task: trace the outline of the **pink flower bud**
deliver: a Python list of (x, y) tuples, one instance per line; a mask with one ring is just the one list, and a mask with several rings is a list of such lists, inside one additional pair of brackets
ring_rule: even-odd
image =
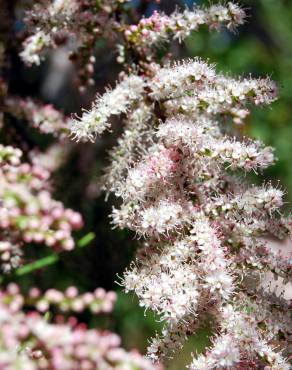
[(75, 298), (78, 294), (78, 290), (75, 286), (71, 286), (67, 288), (65, 292), (65, 295), (69, 298)]
[(131, 25), (130, 28), (131, 32), (136, 32), (138, 29), (139, 28), (135, 25)]

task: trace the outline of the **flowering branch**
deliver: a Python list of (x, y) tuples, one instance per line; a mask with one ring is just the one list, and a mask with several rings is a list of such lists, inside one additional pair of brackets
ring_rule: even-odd
[[(109, 126), (108, 116), (128, 111), (124, 134), (110, 154), (111, 163), (104, 178), (104, 189), (122, 199), (121, 207), (113, 209), (112, 222), (115, 227), (130, 229), (147, 240), (129, 269), (125, 273), (122, 282), (127, 292), (133, 291), (137, 294), (141, 306), (154, 311), (164, 323), (162, 334), (153, 338), (148, 349), (148, 357), (157, 362), (169, 357), (182, 347), (185, 340), (197, 330), (199, 322), (211, 318), (218, 335), (214, 336), (212, 347), (191, 362), (189, 368), (193, 370), (208, 369), (242, 369), (266, 366), (270, 369), (287, 370), (291, 367), (285, 357), (288, 353), (288, 330), (279, 323), (281, 330), (273, 329), (274, 337), (270, 337), (270, 328), (263, 328), (253, 309), (260, 310), (262, 298), (250, 294), (250, 278), (254, 283), (254, 292), (262, 291), (262, 271), (271, 272), (276, 276), (283, 276), (286, 282), (291, 280), (291, 259), (269, 252), (262, 244), (263, 239), (274, 229), (279, 234), (291, 234), (291, 219), (283, 220), (278, 215), (283, 204), (283, 191), (269, 184), (262, 186), (251, 186), (243, 179), (238, 180), (238, 171), (262, 171), (274, 163), (273, 149), (256, 140), (227, 135), (224, 126), (229, 121), (242, 125), (251, 111), (251, 106), (268, 105), (277, 99), (277, 87), (271, 79), (235, 78), (216, 72), (214, 66), (196, 58), (162, 67), (149, 60), (140, 70), (137, 66), (138, 75), (130, 74), (124, 81), (134, 78), (137, 84), (133, 88), (122, 83), (99, 99), (97, 104), (73, 126), (72, 135), (91, 140)], [(198, 20), (194, 27), (203, 22), (215, 28), (219, 20), (231, 28), (235, 23), (242, 24), (244, 17), (243, 10), (229, 3), (226, 8), (216, 5), (208, 10), (197, 10), (193, 13), (176, 13), (169, 17), (155, 13), (151, 18), (141, 20), (137, 26), (130, 26), (125, 32), (125, 37), (141, 54), (158, 41), (170, 35), (182, 39), (192, 30), (188, 18), (196, 16)], [(272, 318), (272, 308), (266, 297), (266, 315)], [(112, 108), (108, 101), (117, 101)], [(116, 99), (117, 91), (122, 98)], [(241, 305), (243, 295), (246, 303)], [(276, 320), (282, 321), (278, 313)]]

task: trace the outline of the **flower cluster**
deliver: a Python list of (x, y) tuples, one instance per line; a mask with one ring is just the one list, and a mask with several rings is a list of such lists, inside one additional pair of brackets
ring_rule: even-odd
[(21, 163), (21, 150), (3, 146), (0, 148), (1, 154), (1, 161), (0, 172), (1, 176), (0, 187), (0, 192), (1, 204), (0, 208), (1, 218), (0, 223), (1, 245), (1, 268), (7, 271), (12, 267), (16, 267), (20, 259), (21, 252), (20, 245), (24, 243), (31, 243), (44, 244), (59, 250), (70, 250), (74, 248), (74, 241), (72, 237), (72, 231), (79, 229), (83, 222), (80, 214), (70, 209), (66, 209), (62, 203), (53, 199), (50, 192), (49, 180), (50, 174), (46, 169), (37, 164)]
[[(112, 90), (99, 97), (97, 103), (73, 125), (72, 133), (78, 138), (93, 140), (94, 136), (110, 128), (109, 115), (127, 112), (124, 133), (110, 154), (111, 163), (104, 177), (103, 188), (121, 199), (121, 207), (113, 209), (112, 222), (114, 226), (133, 230), (140, 238), (145, 237), (146, 241), (122, 279), (126, 291), (135, 291), (141, 306), (154, 311), (164, 323), (162, 333), (153, 338), (148, 349), (148, 355), (155, 363), (172, 356), (201, 325), (208, 322), (217, 334), (213, 338), (211, 347), (192, 361), (188, 368), (194, 370), (263, 368), (277, 370), (287, 370), (291, 368), (286, 358), (290, 355), (289, 345), (292, 319), (289, 313), (282, 317), (283, 303), (276, 306), (274, 302), (277, 298), (274, 292), (263, 291), (263, 282), (268, 271), (291, 282), (291, 258), (269, 251), (266, 239), (272, 234), (276, 236), (291, 235), (291, 220), (279, 216), (283, 201), (283, 191), (269, 184), (251, 187), (239, 172), (262, 171), (274, 163), (273, 149), (256, 140), (231, 135), (228, 123), (243, 124), (253, 106), (270, 105), (277, 97), (277, 87), (270, 79), (236, 78), (216, 72), (214, 66), (196, 58), (163, 66), (151, 62), (141, 68), (137, 67)], [(196, 9), (194, 13), (187, 11), (169, 16), (155, 14), (148, 19), (142, 19), (138, 25), (126, 29), (125, 36), (130, 43), (148, 47), (172, 34), (181, 40), (200, 24), (207, 23), (212, 29), (221, 22), (230, 28), (243, 22), (244, 12), (237, 6), (228, 3), (227, 7), (213, 6), (207, 10)], [(188, 22), (195, 15), (198, 22)], [(256, 313), (264, 306), (262, 316)], [(136, 82), (133, 88), (128, 82), (132, 80)]]
[(24, 307), (31, 306), (41, 313), (47, 312), (54, 306), (64, 313), (69, 312), (81, 312), (88, 308), (94, 314), (111, 312), (116, 299), (116, 294), (113, 292), (107, 292), (101, 288), (97, 288), (93, 293), (88, 292), (80, 294), (75, 286), (68, 287), (65, 292), (54, 289), (50, 289), (45, 292), (41, 292), (37, 287), (30, 288), (27, 296), (21, 294), (20, 289), (15, 283), (10, 283), (7, 287), (6, 291), (1, 291), (0, 293), (1, 301), (7, 305), (11, 311), (15, 311), (16, 312), (20, 310)]
[(137, 25), (131, 25), (125, 28), (124, 35), (127, 41), (134, 50), (147, 58), (150, 61), (152, 57), (152, 49), (160, 43), (169, 41), (172, 38), (181, 41), (191, 34), (192, 31), (197, 31), (200, 26), (206, 25), (211, 29), (218, 29), (224, 25), (230, 30), (234, 30), (239, 25), (243, 24), (245, 19), (245, 13), (240, 7), (230, 2), (226, 6), (222, 5), (212, 5), (208, 8), (202, 8), (196, 7), (192, 10), (186, 10), (182, 12), (177, 11), (169, 16), (155, 11), (151, 17), (147, 18), (142, 18)]
[[(75, 370), (162, 370), (162, 366), (154, 365), (136, 350), (127, 351), (122, 348), (119, 336), (107, 330), (91, 328), (87, 323), (93, 315), (111, 313), (116, 299), (116, 294), (97, 287), (93, 292), (79, 292), (76, 286), (70, 286), (64, 292), (52, 287), (44, 292), (37, 286), (28, 287), (24, 294), (21, 287), (11, 281), (23, 273), (45, 267), (45, 261), (58, 259), (55, 252), (72, 250), (75, 245), (73, 232), (82, 228), (83, 220), (80, 214), (65, 206), (62, 201), (54, 199), (52, 173), (62, 165), (73, 145), (64, 137), (69, 137), (69, 119), (51, 105), (42, 103), (29, 98), (10, 94), (10, 82), (0, 77), (0, 123), (1, 127), (0, 162), (0, 268), (2, 273), (9, 273), (0, 277), (3, 285), (0, 289), (0, 368), (10, 370)], [(28, 12), (29, 36), (24, 42), (24, 49), (20, 55), (27, 64), (40, 64), (47, 49), (67, 42), (72, 47), (71, 60), (77, 58), (83, 69), (80, 78), (82, 83), (92, 83), (90, 79), (93, 73), (95, 36), (111, 36), (110, 28), (115, 26), (117, 14), (126, 0), (72, 0), (45, 1), (35, 3), (32, 11)], [(105, 120), (97, 113), (94, 122), (102, 127), (99, 131), (93, 126), (92, 137), (106, 129), (109, 116), (126, 112), (136, 101), (136, 96), (140, 94), (140, 78), (134, 77), (122, 85), (122, 91), (117, 90), (115, 96), (109, 91), (107, 100), (103, 96), (96, 104), (96, 113), (101, 105), (114, 105), (112, 98), (124, 103), (123, 108), (110, 112)], [(5, 72), (10, 66), (10, 35), (14, 35), (12, 13), (18, 9), (14, 4), (4, 5), (1, 10), (0, 51), (0, 75), (9, 77), (10, 73)], [(25, 257), (25, 246), (33, 248), (35, 244), (54, 248), (54, 253), (19, 269)], [(36, 130), (41, 134), (49, 134), (49, 141), (52, 145), (47, 146), (46, 140), (31, 140), (24, 124)], [(1, 24), (7, 10), (7, 25)], [(128, 86), (129, 94), (124, 98), (124, 89)], [(82, 240), (88, 240), (86, 235)]]
[(70, 122), (72, 136), (78, 141), (88, 138), (93, 142), (97, 135), (103, 133), (106, 129), (110, 127), (109, 118), (111, 115), (115, 115), (127, 112), (128, 108), (137, 100), (138, 100), (143, 90), (143, 79), (134, 75), (126, 78), (112, 90), (97, 98), (90, 111), (85, 111), (80, 119), (75, 119)]
[[(135, 350), (127, 352), (120, 347), (120, 337), (108, 331), (89, 329), (86, 325), (79, 323), (75, 317), (67, 318), (61, 315), (56, 316), (56, 322), (50, 322), (35, 310), (25, 313), (20, 309), (25, 305), (31, 306), (35, 305), (40, 309), (39, 290), (32, 289), (28, 297), (21, 295), (17, 286), (13, 284), (8, 287), (6, 292), (1, 291), (0, 300), (0, 321), (1, 325), (0, 334), (0, 367), (9, 370), (19, 369), (24, 370), (43, 370), (48, 369), (63, 370), (67, 369), (94, 370), (99, 369), (112, 370), (116, 369), (159, 370), (157, 366), (152, 365), (149, 361), (145, 359)], [(101, 289), (92, 294), (88, 293), (78, 296), (75, 288), (71, 287), (65, 293), (55, 290), (48, 290), (42, 299), (54, 304), (59, 304), (62, 310), (62, 304), (68, 305), (68, 309), (78, 312), (87, 306), (98, 304), (100, 309), (94, 312), (110, 312), (115, 296), (112, 292), (107, 293)], [(79, 307), (81, 301), (84, 307)]]
[(108, 39), (114, 39), (118, 24), (116, 19), (123, 6), (129, 0), (103, 0), (99, 1), (91, 0), (58, 0), (54, 1), (46, 0), (35, 4), (33, 8), (27, 12), (27, 21), (29, 36), (23, 41), (23, 50), (20, 55), (22, 59), (26, 64), (30, 65), (34, 64), (39, 65), (44, 58), (47, 50), (53, 48), (60, 46), (67, 45), (70, 50), (69, 56), (71, 60), (75, 62), (79, 69), (79, 82), (82, 87), (93, 84), (93, 76), (95, 60), (94, 54), (95, 48), (95, 40), (99, 37), (104, 37)]
[[(268, 344), (262, 334), (257, 330), (256, 321), (253, 317), (241, 311), (237, 311), (230, 305), (228, 305), (218, 312), (223, 333), (213, 340), (213, 346), (205, 355), (201, 355), (192, 362), (190, 366), (190, 370), (215, 369), (217, 368), (222, 369), (228, 368), (237, 369), (256, 369), (261, 367), (263, 359), (267, 359), (268, 368), (273, 369), (290, 369), (290, 365), (284, 360), (280, 353), (275, 351), (272, 345)], [(255, 352), (258, 353), (259, 358), (255, 358), (250, 355)]]
[[(130, 0), (104, 0), (100, 1), (88, 0), (78, 0), (71, 1), (63, 0), (51, 1), (47, 0), (40, 4), (36, 4), (33, 9), (27, 12), (27, 28), (30, 35), (23, 41), (23, 50), (20, 55), (24, 62), (29, 65), (35, 64), (39, 65), (43, 59), (48, 49), (65, 45), (70, 49), (69, 58), (77, 64), (79, 71), (79, 81), (82, 92), (86, 86), (94, 84), (93, 76), (96, 59), (95, 41), (97, 37), (103, 37), (108, 41), (116, 44), (118, 55), (116, 60), (120, 63), (127, 63), (131, 67), (133, 55), (139, 55), (141, 67), (144, 59), (147, 63), (155, 61), (155, 51), (159, 44), (177, 39), (182, 42), (193, 31), (197, 31), (201, 25), (207, 25), (210, 30), (218, 30), (222, 25), (230, 30), (234, 30), (245, 22), (245, 12), (237, 5), (229, 2), (225, 5), (212, 5), (207, 8), (194, 7), (194, 10), (177, 11), (169, 16), (157, 11), (149, 18), (142, 18), (137, 25), (133, 24), (137, 16), (131, 12), (131, 7), (125, 8), (125, 4)], [(127, 15), (122, 14), (127, 8)]]
[(52, 105), (48, 104), (44, 105), (40, 104), (29, 98), (25, 99), (22, 99), (18, 97), (8, 97), (5, 101), (4, 111), (11, 115), (19, 120), (24, 120), (35, 129), (44, 134), (49, 134), (60, 140), (61, 140), (68, 136), (69, 124), (69, 119), (64, 116), (61, 112), (55, 109)]

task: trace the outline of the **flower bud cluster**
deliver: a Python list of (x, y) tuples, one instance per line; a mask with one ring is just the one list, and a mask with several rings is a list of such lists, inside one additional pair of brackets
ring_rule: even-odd
[(196, 7), (192, 10), (186, 10), (182, 12), (177, 11), (169, 16), (155, 11), (151, 17), (141, 19), (137, 25), (129, 25), (124, 31), (124, 35), (128, 43), (141, 54), (150, 57), (151, 53), (151, 48), (162, 42), (165, 42), (172, 38), (177, 39), (181, 41), (191, 34), (192, 31), (197, 31), (201, 25), (206, 25), (211, 29), (218, 29), (223, 25), (232, 31), (238, 26), (244, 23), (245, 17), (244, 11), (238, 6), (227, 2), (226, 6), (222, 5), (212, 5), (208, 8), (202, 8)]
[(25, 120), (30, 125), (41, 133), (44, 134), (49, 134), (61, 140), (68, 136), (68, 120), (61, 112), (57, 110), (50, 104), (42, 105), (29, 98), (23, 99), (16, 97), (9, 97), (5, 102), (5, 108), (6, 112), (20, 120)]
[(20, 149), (16, 148), (14, 148), (11, 146), (5, 146), (1, 144), (0, 145), (0, 166), (2, 167), (6, 164), (10, 165), (15, 166), (20, 164), (21, 160), (22, 153)]
[[(109, 370), (120, 369), (155, 370), (162, 369), (153, 365), (135, 350), (127, 352), (120, 345), (121, 341), (118, 335), (111, 332), (88, 328), (85, 324), (79, 323), (75, 317), (66, 318), (58, 315), (55, 322), (51, 323), (36, 311), (25, 312), (20, 310), (23, 304), (26, 304), (25, 299), (17, 290), (17, 285), (9, 286), (7, 292), (0, 294), (0, 367), (4, 369), (37, 370), (53, 369), (57, 370), (72, 369), (88, 370), (105, 369)], [(98, 295), (100, 300), (112, 302), (114, 298), (111, 292), (107, 293), (103, 292), (103, 298), (100, 291)], [(59, 300), (61, 292), (55, 291), (48, 291), (46, 296), (53, 301)], [(74, 299), (69, 297), (75, 294), (75, 289), (70, 288), (61, 299)]]
[(8, 273), (12, 270), (20, 266), (21, 265), (22, 257), (22, 253), (20, 243), (8, 240), (7, 240), (0, 241), (0, 261), (1, 271), (4, 273)]
[(83, 222), (80, 214), (70, 209), (66, 209), (62, 203), (53, 199), (50, 193), (49, 181), (50, 173), (46, 169), (37, 164), (20, 163), (21, 150), (8, 147), (2, 147), (2, 153), (3, 161), (0, 168), (1, 179), (0, 184), (0, 196), (1, 200), (0, 211), (1, 258), (4, 270), (9, 270), (9, 262), (11, 267), (15, 267), (20, 260), (21, 251), (20, 246), (23, 243), (31, 243), (44, 244), (49, 247), (52, 247), (58, 250), (70, 250), (74, 248), (74, 241), (72, 237), (72, 232), (80, 228)]
[(107, 292), (102, 288), (97, 288), (93, 293), (89, 292), (81, 294), (75, 286), (70, 286), (63, 292), (53, 288), (48, 290), (43, 293), (36, 287), (30, 288), (27, 296), (21, 294), (20, 289), (15, 283), (11, 283), (7, 286), (6, 291), (0, 291), (0, 300), (9, 306), (10, 311), (16, 312), (26, 307), (34, 307), (34, 309), (42, 313), (48, 312), (53, 306), (64, 313), (69, 312), (79, 313), (87, 309), (94, 314), (104, 313), (108, 313), (112, 311), (116, 298), (116, 294), (113, 292)]

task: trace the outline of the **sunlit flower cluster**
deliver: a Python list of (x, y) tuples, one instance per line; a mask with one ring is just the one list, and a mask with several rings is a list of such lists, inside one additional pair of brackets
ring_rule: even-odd
[(109, 118), (111, 115), (115, 115), (127, 112), (128, 108), (137, 100), (138, 100), (143, 90), (143, 79), (134, 75), (126, 78), (112, 90), (97, 98), (90, 111), (85, 111), (80, 119), (71, 120), (71, 131), (73, 138), (79, 141), (87, 138), (94, 142), (96, 135), (103, 133), (106, 129), (110, 127)]

